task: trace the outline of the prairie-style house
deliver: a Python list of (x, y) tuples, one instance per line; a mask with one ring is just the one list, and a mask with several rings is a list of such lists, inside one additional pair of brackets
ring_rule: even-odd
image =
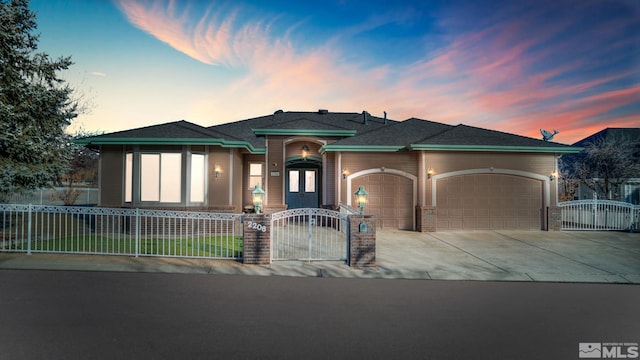
[(183, 120), (85, 138), (77, 142), (100, 150), (100, 206), (203, 210), (221, 212), (251, 211), (253, 190), (258, 183), (265, 190), (263, 210), (267, 213), (293, 208), (355, 206), (353, 193), (362, 185), (369, 194), (365, 214), (377, 215), (378, 227), (424, 231), (471, 229), (548, 229), (549, 207), (557, 204), (557, 156), (581, 150), (568, 145), (464, 125), (451, 125), (414, 118), (398, 121), (372, 115), (365, 111), (361, 113), (340, 113), (327, 111), (303, 112), (279, 110), (272, 114), (208, 127), (203, 127)]

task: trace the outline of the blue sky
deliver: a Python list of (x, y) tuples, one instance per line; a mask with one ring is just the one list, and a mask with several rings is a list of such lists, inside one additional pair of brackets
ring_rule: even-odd
[(37, 13), (40, 49), (54, 56), (71, 55), (76, 65), (63, 74), (90, 108), (73, 123), (71, 130), (115, 131), (184, 119), (205, 126), (269, 114), (279, 109), (287, 111), (314, 111), (321, 108), (332, 111), (359, 112), (365, 110), (380, 117), (385, 110), (390, 118), (400, 120), (415, 117), (452, 124), (460, 123), (540, 138), (539, 128), (560, 130), (554, 141), (572, 143), (606, 127), (640, 127), (640, 17), (640, 1), (628, 0), (564, 1), (364, 1), (332, 0), (321, 2), (275, 1), (179, 1), (105, 0), (86, 1), (32, 0), (30, 7)]

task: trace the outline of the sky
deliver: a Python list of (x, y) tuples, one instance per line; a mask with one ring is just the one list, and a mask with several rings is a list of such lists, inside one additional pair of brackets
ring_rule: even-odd
[(559, 130), (553, 141), (570, 144), (607, 127), (640, 127), (640, 1), (632, 0), (415, 1), (287, 0), (254, 1), (138, 0), (32, 0), (29, 7), (36, 12), (40, 38), (39, 49), (54, 57), (71, 55), (74, 65), (60, 75), (76, 90), (76, 95), (86, 108), (67, 131), (110, 132), (181, 120), (208, 126), (270, 114), (277, 110), (355, 112), (366, 112), (400, 121), (413, 117), (455, 125), (463, 124), (540, 138), (540, 129)]

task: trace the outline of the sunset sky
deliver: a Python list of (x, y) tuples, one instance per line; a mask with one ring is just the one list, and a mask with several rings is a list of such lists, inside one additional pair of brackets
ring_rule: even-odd
[(287, 111), (315, 111), (320, 108), (338, 112), (367, 112), (380, 117), (385, 110), (391, 119), (400, 120), (416, 117), (455, 125), (459, 123), (540, 138), (539, 128), (560, 130), (554, 141), (570, 144), (606, 127), (640, 127), (640, 0), (426, 1), (366, 1), (332, 0), (310, 2), (285, 0), (253, 1), (32, 0), (30, 6), (37, 14), (40, 49), (55, 57), (69, 54), (76, 64), (62, 75), (78, 90), (89, 110), (72, 123), (71, 132), (81, 127), (88, 131), (115, 131), (184, 119), (205, 126), (269, 114), (279, 109)]

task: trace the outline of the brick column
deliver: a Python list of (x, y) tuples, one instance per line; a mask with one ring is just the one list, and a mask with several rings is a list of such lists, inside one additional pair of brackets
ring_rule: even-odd
[(270, 238), (270, 218), (268, 215), (260, 214), (247, 214), (244, 219), (243, 230), (244, 235), (243, 246), (243, 264), (269, 265), (271, 261)]
[(416, 209), (417, 224), (416, 225), (417, 231), (422, 232), (436, 232), (436, 221), (437, 219), (436, 208), (432, 206), (417, 206)]
[(376, 218), (371, 215), (349, 215), (350, 229), (349, 240), (348, 263), (350, 267), (361, 268), (376, 268), (376, 248), (375, 244), (376, 240)]
[(562, 226), (562, 210), (560, 207), (556, 206), (551, 206), (548, 210), (548, 230), (551, 231), (560, 231)]

